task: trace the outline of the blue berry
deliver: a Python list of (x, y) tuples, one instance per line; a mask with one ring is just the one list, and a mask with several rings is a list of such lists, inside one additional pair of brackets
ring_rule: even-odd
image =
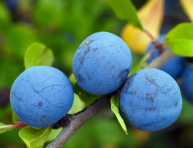
[(120, 109), (122, 116), (128, 124), (137, 129), (147, 131), (155, 131), (160, 130), (169, 126), (176, 121), (181, 112), (182, 106), (182, 99), (180, 90), (177, 83), (171, 76), (164, 72), (160, 70), (156, 69), (145, 69), (138, 71), (130, 76), (126, 82), (121, 90), (120, 101)]
[(111, 33), (105, 32), (99, 32), (91, 35), (84, 40), (76, 52), (73, 59), (73, 70), (77, 83), (85, 90), (90, 93), (98, 95), (102, 95), (110, 93), (118, 89), (125, 81), (131, 69), (132, 63), (132, 58), (130, 50), (126, 43), (119, 37)]
[(51, 125), (55, 123), (59, 120), (64, 116), (65, 116), (70, 109), (73, 103), (74, 94), (72, 86), (70, 82), (66, 76), (59, 70), (55, 68), (47, 66), (37, 66), (28, 69), (19, 75), (12, 85), (10, 99), (13, 110), (19, 118), (21, 120), (25, 123), (31, 126), (36, 127), (46, 127)]

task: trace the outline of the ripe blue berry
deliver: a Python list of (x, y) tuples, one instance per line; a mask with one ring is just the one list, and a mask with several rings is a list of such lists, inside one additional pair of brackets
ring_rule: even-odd
[(72, 86), (70, 82), (66, 76), (59, 70), (55, 68), (46, 66), (37, 66), (28, 69), (19, 75), (12, 85), (10, 99), (13, 110), (19, 118), (21, 120), (25, 123), (31, 126), (36, 127), (46, 127), (51, 125), (55, 123), (63, 117), (70, 109), (73, 103), (74, 94)]
[(120, 110), (123, 117), (128, 124), (137, 129), (147, 131), (155, 131), (160, 130), (169, 126), (177, 119), (181, 112), (182, 106), (182, 99), (180, 90), (177, 83), (171, 76), (164, 72), (160, 70), (156, 69), (145, 69), (138, 71), (130, 76), (126, 82), (121, 90), (120, 103)]
[(76, 79), (79, 85), (85, 90), (93, 94), (102, 95), (110, 93), (118, 89), (125, 81), (131, 69), (132, 63), (132, 58), (130, 50), (126, 43), (119, 37), (111, 33), (105, 32), (99, 32), (91, 35), (84, 40), (76, 52), (73, 59), (73, 71)]

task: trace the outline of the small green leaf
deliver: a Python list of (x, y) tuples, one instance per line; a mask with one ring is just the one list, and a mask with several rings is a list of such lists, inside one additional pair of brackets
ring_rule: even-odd
[(53, 62), (54, 58), (53, 53), (51, 49), (47, 49), (45, 45), (44, 45), (40, 43), (36, 42), (32, 44), (27, 50), (25, 54), (24, 61), (25, 67), (26, 69), (34, 66), (40, 65), (44, 65), (51, 66)]
[(130, 23), (136, 27), (137, 27), (143, 30), (143, 27), (141, 22), (139, 18), (138, 19), (137, 11), (133, 4), (132, 4), (131, 0), (106, 0), (107, 2), (112, 8), (117, 16), (118, 17), (121, 19), (126, 20)]
[(74, 86), (73, 85), (74, 90), (74, 94), (75, 93), (80, 97), (81, 101), (85, 103), (86, 106), (88, 106), (101, 97), (98, 95), (94, 95), (87, 92), (80, 87), (77, 82), (76, 82)]
[(73, 114), (78, 112), (82, 110), (86, 107), (85, 103), (83, 102), (82, 101), (78, 95), (76, 94), (74, 94), (74, 101), (72, 106), (69, 112), (67, 113), (72, 114)]
[(165, 40), (165, 44), (169, 46), (171, 48), (172, 52), (176, 54), (176, 55), (189, 57), (193, 56), (193, 24), (191, 23), (182, 23), (178, 25), (167, 34)]
[(13, 129), (12, 127), (8, 126), (5, 124), (0, 122), (0, 134), (4, 133)]
[(74, 78), (74, 74), (71, 74), (69, 78), (72, 83), (74, 91), (74, 93), (78, 95), (81, 100), (81, 101), (85, 103), (85, 107), (88, 106), (101, 97), (99, 96), (101, 95), (94, 95), (87, 92), (80, 87), (76, 81), (75, 76)]
[(118, 99), (116, 97), (112, 97), (111, 100), (111, 109), (112, 111), (116, 116), (118, 120), (118, 121), (120, 124), (125, 133), (128, 134), (126, 126), (124, 121), (120, 114), (118, 104)]
[(46, 142), (48, 137), (52, 130), (52, 127), (42, 128), (35, 128), (28, 126), (23, 128), (19, 131), (19, 135), (22, 140), (23, 140), (27, 147), (28, 148), (43, 148), (44, 143)]
[(60, 133), (63, 129), (64, 128), (60, 128), (58, 129), (52, 129), (52, 130), (48, 138), (47, 137), (47, 142), (50, 142), (54, 140)]
[(70, 82), (71, 80), (72, 85), (75, 85), (76, 81), (74, 74), (71, 74), (69, 77)]

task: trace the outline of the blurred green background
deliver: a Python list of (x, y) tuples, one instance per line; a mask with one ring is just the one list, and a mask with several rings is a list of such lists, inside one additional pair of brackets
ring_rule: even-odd
[[(105, 0), (1, 0), (0, 3), (0, 93), (2, 94), (0, 97), (0, 122), (7, 123), (12, 123), (11, 116), (11, 110), (8, 98), (5, 98), (9, 92), (9, 90), (13, 82), (16, 78), (24, 69), (23, 59), (25, 51), (31, 43), (37, 41), (42, 43), (53, 50), (54, 56), (55, 58), (53, 66), (58, 68), (68, 75), (72, 74), (72, 60), (75, 52), (82, 41), (89, 35), (95, 32), (102, 31), (108, 31), (120, 36), (122, 29), (127, 22), (120, 20), (116, 17), (111, 9), (105, 2)], [(184, 101), (183, 110), (179, 120), (170, 127), (162, 131), (152, 133), (148, 132), (144, 132), (128, 127), (128, 135), (125, 135), (115, 117), (109, 109), (103, 111), (89, 121), (76, 133), (72, 137), (65, 145), (64, 148), (116, 148), (152, 148), (154, 147), (159, 148), (168, 147), (172, 148), (183, 147), (193, 147), (193, 116), (191, 112), (193, 112), (193, 106)], [(14, 130), (0, 135), (0, 148), (22, 148), (26, 147), (18, 135), (18, 129)], [(165, 28), (162, 28), (163, 32), (167, 31), (175, 25), (168, 21), (166, 18), (164, 22)], [(136, 8), (140, 8), (147, 0), (133, 0)], [(142, 55), (133, 54), (134, 65), (138, 63)], [(173, 5), (175, 10), (167, 13), (174, 13), (181, 11), (176, 5)], [(170, 10), (173, 8), (167, 8)]]

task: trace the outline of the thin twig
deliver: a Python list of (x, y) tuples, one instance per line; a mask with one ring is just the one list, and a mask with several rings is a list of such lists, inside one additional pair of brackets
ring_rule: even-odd
[(165, 47), (166, 49), (161, 55), (154, 60), (147, 66), (144, 68), (159, 68), (167, 61), (171, 58), (175, 56), (171, 51), (169, 48), (170, 47)]
[(65, 127), (64, 128), (61, 133), (57, 136), (53, 142), (49, 144), (46, 148), (61, 148), (76, 131), (87, 121), (97, 113), (104, 108), (109, 105), (110, 105), (110, 99), (113, 95), (114, 94), (110, 94), (108, 95), (102, 96), (102, 97), (90, 106), (86, 108), (86, 109), (82, 111), (77, 114), (71, 116), (70, 123)]
[(145, 33), (149, 36), (153, 43), (155, 41), (155, 37), (147, 30), (145, 29), (143, 30), (144, 32)]

